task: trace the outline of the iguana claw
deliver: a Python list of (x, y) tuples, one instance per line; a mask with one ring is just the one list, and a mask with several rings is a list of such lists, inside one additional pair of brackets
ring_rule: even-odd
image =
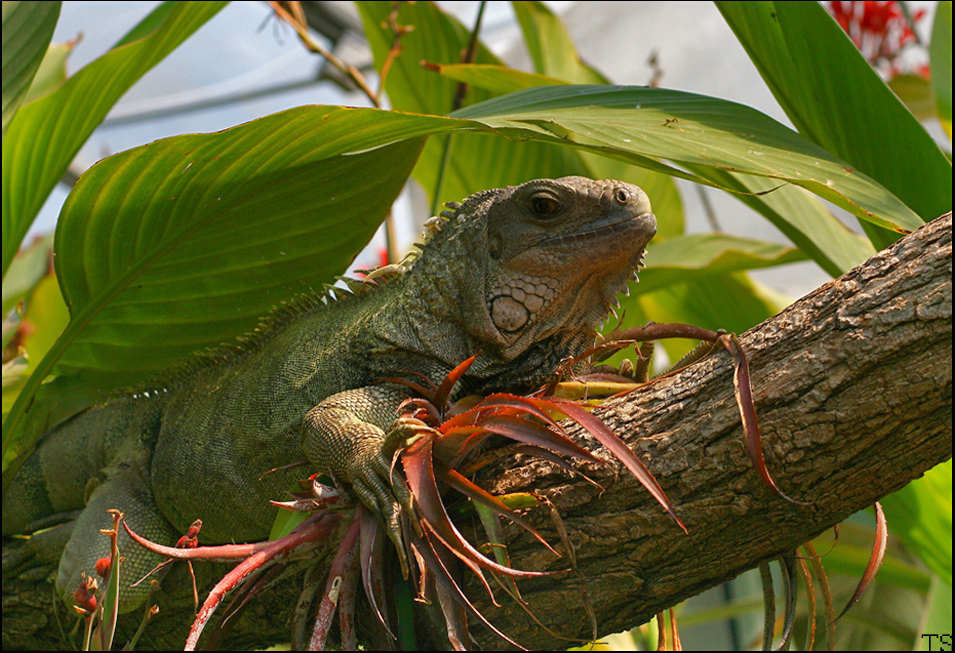
[(351, 485), (352, 489), (362, 503), (384, 522), (386, 533), (397, 549), (403, 575), (408, 575), (408, 551), (401, 533), (401, 515), (403, 510), (416, 532), (420, 530), (410, 491), (404, 478), (394, 465), (398, 452), (420, 433), (431, 429), (419, 420), (408, 417), (393, 418), (387, 432), (375, 424), (382, 422), (383, 413), (393, 417), (393, 409), (384, 411), (383, 406), (396, 406), (404, 398), (403, 394), (381, 386), (373, 386), (333, 395), (309, 412), (304, 421), (305, 437), (303, 442), (306, 454), (313, 463)]

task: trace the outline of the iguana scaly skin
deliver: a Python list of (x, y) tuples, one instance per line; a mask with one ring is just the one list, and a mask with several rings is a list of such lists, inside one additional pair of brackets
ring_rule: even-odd
[[(302, 299), (276, 313), (243, 345), (199, 358), (140, 391), (115, 395), (49, 431), (3, 498), (2, 535), (27, 532), (48, 516), (80, 510), (78, 518), (43, 534), (50, 542), (72, 533), (60, 559), (56, 587), (68, 602), (84, 571), (92, 576), (96, 559), (108, 554), (108, 540), (98, 530), (112, 526), (106, 509), (120, 509), (133, 529), (155, 541), (171, 543), (196, 519), (202, 519), (203, 543), (255, 540), (267, 537), (275, 512), (268, 499), (282, 499), (302, 470), (262, 473), (304, 459), (343, 482), (389, 526), (390, 538), (398, 540), (397, 516), (410, 505), (407, 488), (397, 475), (389, 477), (390, 441), (403, 434), (403, 422), (395, 419), (397, 406), (407, 395), (403, 386), (375, 381), (411, 370), (438, 381), (467, 357), (479, 355), (456, 388), (456, 396), (530, 387), (545, 382), (564, 358), (580, 353), (594, 338), (594, 327), (636, 270), (657, 226), (645, 192), (624, 182), (566, 177), (477, 193), (427, 222), (430, 234), (418, 253), (335, 294)], [(159, 561), (131, 543), (121, 535), (126, 581), (137, 580)], [(145, 583), (138, 589), (123, 589), (121, 610), (131, 610), (146, 599)]]

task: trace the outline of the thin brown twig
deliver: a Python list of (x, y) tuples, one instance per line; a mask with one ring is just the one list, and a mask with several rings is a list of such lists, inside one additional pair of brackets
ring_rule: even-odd
[[(308, 50), (324, 57), (327, 61), (344, 74), (348, 76), (369, 99), (376, 108), (381, 108), (380, 96), (371, 89), (361, 72), (350, 64), (341, 60), (315, 40), (308, 31), (308, 27), (298, 2), (286, 2), (268, 1), (277, 16), (293, 27)], [(287, 11), (283, 5), (289, 5), (292, 12)]]
[(390, 13), (384, 24), (390, 28), (394, 37), (391, 48), (381, 68), (379, 75), (379, 89), (377, 95), (380, 96), (383, 91), (387, 76), (394, 61), (401, 52), (402, 48), (400, 41), (401, 37), (414, 30), (414, 26), (410, 25), (404, 26), (398, 24), (398, 15), (402, 2), (394, 2)]

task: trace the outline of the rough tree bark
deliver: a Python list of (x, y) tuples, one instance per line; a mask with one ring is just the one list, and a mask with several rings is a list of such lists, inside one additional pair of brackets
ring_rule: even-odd
[[(690, 532), (684, 535), (635, 481), (612, 465), (587, 467), (584, 471), (604, 486), (604, 493), (541, 460), (507, 458), (481, 474), (478, 481), (494, 492), (533, 490), (550, 498), (561, 513), (601, 634), (627, 629), (649, 619), (655, 612), (792, 549), (952, 456), (951, 216), (947, 214), (740, 337), (749, 358), (767, 465), (782, 490), (805, 505), (793, 505), (773, 494), (758, 480), (746, 453), (732, 389), (732, 368), (728, 355), (719, 353), (691, 368), (605, 405), (596, 413), (634, 448), (663, 486)], [(3, 578), (3, 648), (35, 649), (63, 646), (50, 609), (50, 590), (41, 577)], [(565, 637), (591, 637), (588, 619), (581, 602), (581, 585), (574, 575), (562, 574), (519, 584), (535, 615)], [(295, 580), (261, 600), (241, 618), (230, 648), (252, 647), (288, 637), (287, 616), (296, 599)], [(529, 649), (561, 649), (570, 645), (534, 625), (511, 601), (495, 609), (474, 581), (466, 590), (491, 621)], [(509, 544), (514, 565), (526, 569), (558, 569), (567, 567), (528, 537), (510, 531)], [(185, 619), (181, 613), (152, 624), (139, 647), (182, 646)], [(559, 542), (546, 511), (538, 507), (528, 516), (550, 542)], [(485, 648), (507, 648), (507, 644), (476, 624), (472, 632)], [(573, 426), (567, 427), (582, 443), (590, 440)]]

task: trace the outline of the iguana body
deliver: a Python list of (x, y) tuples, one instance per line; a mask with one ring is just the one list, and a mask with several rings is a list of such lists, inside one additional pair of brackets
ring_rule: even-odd
[[(203, 543), (252, 540), (266, 537), (275, 513), (267, 499), (280, 499), (303, 471), (293, 470), (262, 476), (265, 471), (305, 459), (352, 488), (365, 504), (393, 526), (408, 493), (401, 481), (389, 482), (389, 456), (381, 451), (387, 434), (394, 429), (396, 409), (406, 394), (401, 386), (375, 381), (410, 371), (438, 380), (467, 357), (480, 354), (456, 390), (459, 395), (528, 387), (544, 382), (561, 360), (586, 348), (613, 298), (633, 275), (656, 226), (647, 197), (639, 188), (620, 182), (568, 177), (477, 193), (428, 223), (432, 233), (420, 254), (378, 277), (381, 283), (365, 281), (337, 300), (306, 298), (272, 316), (246, 345), (198, 359), (139, 392), (115, 396), (51, 430), (22, 469), (3, 500), (3, 535), (23, 532), (43, 517), (82, 509), (60, 562), (57, 585), (61, 595), (71, 596), (83, 571), (92, 575), (95, 559), (106, 555), (108, 542), (97, 530), (111, 526), (106, 508), (123, 510), (131, 527), (156, 541), (173, 542), (196, 519), (202, 519)], [(155, 564), (153, 556), (122, 542), (127, 579), (137, 579)], [(145, 589), (124, 591), (123, 610), (130, 610), (145, 599)]]

